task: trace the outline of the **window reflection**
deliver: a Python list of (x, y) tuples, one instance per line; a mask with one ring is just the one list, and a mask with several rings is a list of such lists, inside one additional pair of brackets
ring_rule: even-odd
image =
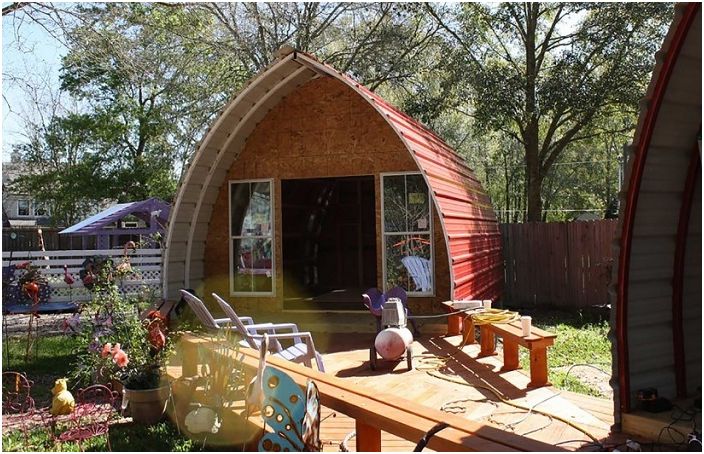
[(247, 293), (269, 293), (273, 292), (272, 235), (272, 213), (271, 182), (233, 182), (230, 186), (232, 253), (232, 259), (233, 269), (231, 275), (233, 291)]
[(431, 236), (431, 216), (429, 191), (421, 174), (407, 174), (405, 175), (385, 175), (382, 182), (384, 207), (383, 220), (385, 259), (385, 289), (387, 290), (396, 286), (403, 287), (408, 293), (429, 294), (433, 292), (433, 278)]

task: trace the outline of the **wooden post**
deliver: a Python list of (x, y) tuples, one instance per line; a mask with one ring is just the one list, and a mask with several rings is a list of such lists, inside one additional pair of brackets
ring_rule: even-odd
[(460, 314), (457, 314), (448, 316), (448, 327), (447, 336), (452, 336), (462, 334), (462, 323), (463, 316)]
[(466, 345), (468, 345), (476, 343), (474, 325), (471, 315), (464, 317), (463, 324), (463, 339)]
[(503, 348), (504, 364), (501, 371), (509, 371), (514, 370), (520, 368), (519, 363), (519, 344), (507, 336), (503, 338)]
[(491, 328), (491, 325), (480, 325), (480, 350), (479, 357), (491, 356), (496, 355), (495, 348), (495, 335)]
[(358, 419), (355, 420), (356, 440), (356, 452), (381, 452), (381, 433), (380, 429), (368, 425), (362, 422)]
[(539, 387), (549, 385), (548, 378), (547, 347), (538, 345), (534, 345), (530, 350), (530, 372), (531, 380), (528, 386), (531, 387)]

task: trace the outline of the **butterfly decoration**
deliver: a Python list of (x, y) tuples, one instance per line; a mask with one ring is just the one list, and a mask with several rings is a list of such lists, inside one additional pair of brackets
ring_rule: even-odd
[(319, 438), (320, 408), (318, 391), (315, 384), (309, 379), (305, 399), (301, 390), (291, 377), (275, 368), (267, 366), (263, 374), (263, 387), (264, 397), (262, 409), (262, 416), (273, 431), (264, 435), (259, 444), (259, 450), (264, 452), (281, 451), (297, 452), (306, 451), (321, 451), (321, 443)]
[(309, 379), (307, 384), (306, 399), (306, 411), (302, 425), (302, 438), (306, 447), (306, 451), (321, 451), (322, 447), (319, 430), (321, 421), (320, 414), (320, 405), (319, 392), (317, 387), (313, 381)]

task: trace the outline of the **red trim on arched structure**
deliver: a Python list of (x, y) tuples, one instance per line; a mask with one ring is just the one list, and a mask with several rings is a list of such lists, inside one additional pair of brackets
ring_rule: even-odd
[(689, 229), (689, 224), (693, 198), (700, 169), (700, 155), (697, 145), (692, 150), (687, 176), (684, 187), (677, 233), (673, 274), (672, 322), (673, 332), (673, 345), (677, 396), (683, 398), (687, 396), (686, 379), (686, 369), (684, 345), (683, 308), (684, 267), (685, 257), (685, 250)]
[(632, 234), (640, 187), (648, 150), (662, 101), (674, 66), (688, 32), (701, 5), (692, 3), (688, 5), (676, 30), (666, 56), (652, 95), (651, 102), (646, 114), (642, 131), (634, 159), (624, 211), (619, 260), (618, 282), (617, 289), (616, 328), (619, 382), (619, 399), (621, 412), (626, 412), (630, 411), (630, 382), (628, 358), (627, 316), (628, 312), (628, 289)]

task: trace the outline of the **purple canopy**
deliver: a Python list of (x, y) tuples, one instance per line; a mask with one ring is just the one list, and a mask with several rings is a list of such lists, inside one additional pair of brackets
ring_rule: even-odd
[[(59, 232), (60, 234), (85, 235), (98, 235), (99, 248), (106, 247), (105, 242), (108, 237), (129, 234), (141, 235), (159, 232), (164, 233), (170, 212), (170, 204), (154, 197), (146, 200), (113, 205), (105, 210)], [(129, 215), (132, 215), (146, 222), (149, 226), (145, 229), (127, 228), (118, 228), (106, 230), (106, 227)]]

